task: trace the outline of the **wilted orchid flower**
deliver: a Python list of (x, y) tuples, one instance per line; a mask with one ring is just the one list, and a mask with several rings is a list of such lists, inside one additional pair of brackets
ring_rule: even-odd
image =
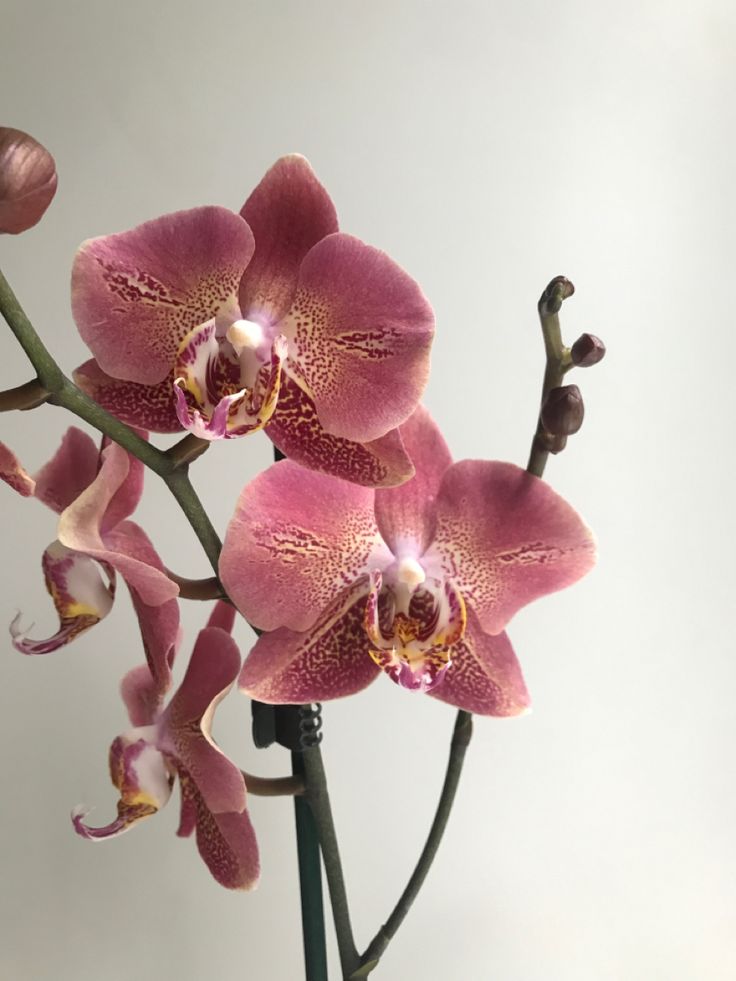
[(212, 739), (211, 730), (214, 710), (233, 684), (240, 667), (240, 655), (230, 632), (234, 611), (219, 603), (206, 628), (200, 632), (182, 683), (165, 709), (163, 705), (178, 637), (178, 617), (162, 630), (160, 622), (149, 629), (146, 647), (148, 663), (131, 670), (122, 681), (121, 690), (133, 728), (117, 737), (110, 746), (109, 760), (111, 780), (120, 793), (116, 819), (104, 827), (94, 828), (85, 824), (86, 808), (77, 807), (71, 815), (76, 832), (88, 840), (100, 841), (121, 835), (142, 819), (152, 816), (169, 801), (176, 776), (180, 781), (181, 801), (180, 836), (189, 836), (196, 829), (197, 848), (215, 879), (228, 888), (250, 889), (258, 883), (259, 857), (254, 833), (246, 808), (246, 789), (242, 772), (226, 757)]
[(294, 154), (278, 160), (249, 197), (239, 215), (219, 207), (203, 207), (167, 215), (120, 234), (89, 240), (78, 251), (72, 274), (72, 305), (79, 331), (97, 359), (83, 364), (74, 375), (78, 384), (106, 408), (130, 424), (158, 432), (174, 432), (183, 427), (206, 439), (231, 438), (263, 428), (280, 450), (303, 465), (372, 487), (403, 483), (413, 472), (396, 429), (414, 411), (426, 383), (434, 324), (432, 311), (416, 283), (383, 253), (339, 231), (334, 205), (304, 158)]
[(56, 650), (96, 624), (110, 612), (115, 594), (115, 571), (119, 571), (130, 587), (136, 606), (159, 606), (178, 594), (178, 588), (167, 576), (145, 532), (136, 523), (126, 520), (140, 501), (143, 484), (143, 465), (115, 444), (109, 444), (100, 452), (91, 437), (71, 426), (54, 457), (33, 477), (29, 476), (11, 450), (0, 443), (0, 478), (24, 496), (34, 496), (59, 514), (58, 538), (44, 551), (42, 563), (46, 584), (59, 616), (59, 630), (47, 640), (31, 640), (19, 627), (20, 613), (10, 627), (14, 646), (24, 654), (45, 654)]
[(0, 233), (18, 234), (29, 229), (39, 222), (54, 196), (57, 188), (57, 178), (54, 159), (44, 147), (29, 135), (19, 130), (7, 127), (0, 127)]
[(523, 711), (529, 701), (519, 666), (503, 628), (516, 611), (531, 600), (575, 582), (589, 570), (595, 558), (591, 534), (575, 511), (544, 482), (511, 464), (468, 460), (453, 464), (445, 442), (426, 411), (421, 406), (400, 430), (417, 475), (399, 488), (372, 490), (304, 470), (288, 460), (275, 464), (245, 487), (226, 535), (220, 568), (222, 583), (247, 620), (264, 631), (246, 661), (238, 683), (251, 697), (266, 702), (302, 703), (352, 694), (369, 684), (381, 670), (405, 688), (425, 691), (466, 710), (482, 714), (511, 715)]

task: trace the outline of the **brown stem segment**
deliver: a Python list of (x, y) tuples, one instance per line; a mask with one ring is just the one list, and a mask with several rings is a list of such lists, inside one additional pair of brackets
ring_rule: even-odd
[[(564, 277), (560, 276), (552, 280), (545, 289), (538, 303), (538, 311), (545, 345), (546, 361), (540, 404), (540, 409), (549, 391), (560, 386), (566, 372), (572, 365), (569, 349), (563, 345), (559, 319), (559, 314), (563, 301), (574, 294), (574, 285)], [(532, 443), (527, 470), (536, 476), (541, 477), (555, 438), (546, 432), (540, 417)]]
[(428, 837), (413, 873), (405, 889), (389, 917), (373, 939), (360, 960), (360, 967), (348, 976), (350, 981), (357, 981), (368, 976), (378, 964), (382, 955), (402, 923), (421, 888), (432, 864), (442, 839), (450, 815), (462, 770), (466, 752), (472, 736), (472, 715), (460, 709), (457, 715), (450, 747), (450, 753), (443, 787)]
[(229, 600), (218, 578), (214, 577), (199, 579), (192, 579), (180, 576), (167, 568), (166, 576), (179, 586), (179, 598), (202, 601), (217, 600)]
[(302, 777), (298, 775), (293, 775), (277, 778), (269, 778), (256, 776), (245, 771), (241, 771), (246, 784), (247, 792), (256, 796), (266, 797), (281, 796), (302, 796), (305, 792), (305, 783)]
[(36, 378), (20, 386), (0, 392), (0, 412), (16, 410), (27, 410), (35, 408), (45, 403), (51, 396)]

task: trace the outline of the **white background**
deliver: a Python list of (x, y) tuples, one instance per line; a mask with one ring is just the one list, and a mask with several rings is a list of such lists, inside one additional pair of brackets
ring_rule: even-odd
[[(547, 280), (562, 272), (578, 286), (562, 315), (567, 341), (586, 329), (606, 339), (610, 353), (599, 367), (576, 373), (588, 406), (584, 429), (548, 467), (546, 478), (582, 512), (600, 538), (600, 565), (587, 580), (520, 613), (510, 630), (534, 700), (534, 714), (519, 720), (479, 720), (448, 833), (424, 890), (375, 977), (515, 981), (724, 981), (736, 977), (733, 598), (734, 290), (734, 8), (730, 2), (388, 2), (127, 2), (0, 0), (0, 122), (31, 131), (55, 153), (60, 193), (42, 224), (25, 236), (0, 240), (0, 263), (54, 354), (69, 371), (88, 356), (70, 318), (67, 279), (78, 242), (180, 208), (213, 202), (237, 209), (272, 161), (295, 149), (308, 156), (336, 202), (343, 229), (385, 249), (420, 281), (438, 316), (428, 403), (458, 459), (469, 456), (526, 461), (544, 361), (534, 305)], [(72, 835), (68, 811), (78, 801), (97, 804), (97, 818), (113, 816), (115, 795), (105, 771), (108, 742), (126, 725), (116, 681), (142, 654), (123, 589), (110, 618), (56, 656), (26, 660), (7, 646), (0, 663), (0, 976), (17, 981), (297, 980), (302, 974), (291, 803), (253, 798), (252, 813), (262, 850), (263, 884), (255, 894), (230, 894), (211, 881), (191, 842), (175, 839), (175, 805), (117, 841), (93, 847)], [(418, 854), (442, 780), (454, 712), (381, 679), (360, 697), (327, 706), (324, 747), (358, 942), (365, 946), (396, 899)], [(55, 537), (53, 514), (1, 488), (3, 550), (2, 621), (21, 608), (41, 633), (55, 625), (40, 573), (41, 550)], [(271, 444), (261, 436), (212, 447), (194, 475), (216, 525), (224, 530), (240, 487), (270, 460)], [(192, 576), (209, 574), (197, 542), (155, 476), (138, 514), (170, 566)], [(58, 409), (0, 418), (0, 434), (33, 470), (47, 459), (71, 419)], [(249, 742), (249, 704), (235, 693), (219, 712), (216, 735), (230, 754), (250, 770), (282, 774), (289, 763), (283, 750), (257, 752)], [(2, 342), (0, 384), (11, 387), (31, 376), (9, 333)], [(184, 608), (187, 652), (206, 611), (191, 602)]]

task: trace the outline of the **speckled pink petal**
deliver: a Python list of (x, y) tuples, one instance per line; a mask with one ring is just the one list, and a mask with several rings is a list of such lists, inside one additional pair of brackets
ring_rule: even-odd
[(13, 452), (4, 444), (0, 442), (0, 479), (2, 480), (23, 497), (30, 497), (35, 495), (35, 480), (29, 475)]
[(255, 254), (243, 277), (240, 290), (240, 305), (244, 316), (274, 324), (283, 318), (289, 310), (295, 293), (300, 264), (312, 246), (326, 236), (339, 230), (335, 208), (327, 192), (318, 180), (307, 160), (297, 153), (280, 158), (266, 174), (247, 200), (240, 213), (253, 230), (256, 245)]
[(468, 610), (468, 620), (464, 638), (451, 648), (451, 663), (439, 684), (432, 693), (434, 697), (472, 713), (495, 716), (510, 716), (522, 714), (528, 710), (530, 702), (520, 667), (506, 632), (492, 636), (484, 633), (475, 615)]
[(49, 462), (35, 475), (36, 487), (35, 496), (54, 511), (60, 513), (74, 501), (95, 479), (98, 469), (100, 451), (97, 442), (87, 434), (75, 427), (70, 427), (65, 434), (59, 448)]
[[(160, 570), (136, 558), (108, 546), (102, 537), (101, 529), (107, 510), (119, 489), (124, 485), (130, 471), (128, 454), (114, 443), (104, 450), (102, 466), (95, 480), (60, 516), (58, 539), (66, 546), (110, 565), (121, 573), (129, 585), (137, 591), (142, 601), (150, 605), (162, 603), (178, 594), (178, 587)], [(121, 531), (119, 525), (114, 531)]]
[(186, 836), (196, 829), (196, 839), (199, 853), (216, 881), (227, 888), (249, 890), (257, 885), (260, 873), (259, 855), (254, 831), (247, 811), (216, 814), (209, 810), (202, 796), (186, 773), (180, 772), (180, 781), (182, 796), (182, 820), (177, 834)]
[(131, 669), (122, 679), (120, 685), (120, 692), (127, 709), (130, 721), (133, 726), (144, 726), (153, 725), (161, 712), (163, 695), (160, 687), (152, 676), (148, 662)]
[(227, 531), (220, 562), (220, 576), (225, 590), (249, 622), (264, 630), (272, 630), (282, 626), (295, 630), (304, 630), (311, 626), (337, 593), (375, 566), (382, 567), (392, 560), (378, 534), (373, 514), (373, 494), (371, 490), (308, 470), (289, 460), (283, 460), (257, 476), (242, 492)]
[(477, 615), (484, 631), (499, 634), (517, 610), (537, 598), (572, 584), (588, 572), (596, 560), (593, 536), (578, 514), (547, 484), (518, 467), (507, 463), (465, 460), (451, 466), (444, 476), (437, 499), (437, 531), (434, 549), (441, 556), (446, 574), (452, 578), (468, 605)]
[(211, 722), (217, 705), (227, 693), (238, 675), (240, 668), (240, 656), (236, 643), (227, 632), (216, 627), (207, 627), (200, 632), (182, 683), (161, 718), (159, 746), (176, 758), (198, 788), (209, 809), (215, 813), (240, 812), (245, 808), (245, 787), (241, 771), (217, 747), (211, 737)]
[(399, 487), (376, 490), (375, 505), (376, 520), (383, 538), (397, 557), (419, 558), (434, 538), (436, 519), (436, 497), (442, 477), (452, 462), (450, 452), (437, 426), (424, 406), (420, 405), (399, 431), (406, 450), (415, 468), (415, 476)]
[(51, 544), (44, 552), (42, 562), (46, 586), (59, 617), (59, 630), (48, 639), (34, 640), (28, 637), (28, 631), (20, 628), (21, 613), (17, 614), (10, 627), (13, 646), (22, 653), (29, 655), (38, 655), (54, 652), (71, 641), (96, 624), (108, 614), (112, 606), (115, 592), (115, 577), (111, 569), (105, 565), (101, 566), (85, 555), (70, 550), (57, 541)]
[(113, 378), (102, 371), (95, 359), (90, 359), (74, 371), (73, 376), (76, 384), (106, 410), (127, 424), (143, 430), (159, 433), (177, 433), (182, 429), (176, 413), (174, 393), (174, 374), (173, 369), (159, 384), (147, 385)]
[(80, 333), (104, 371), (117, 378), (152, 385), (162, 381), (171, 371), (180, 341), (192, 328), (235, 307), (237, 287), (254, 250), (253, 236), (244, 219), (222, 207), (203, 207), (167, 215), (122, 233), (89, 240), (78, 249), (72, 272), (72, 310)]
[(314, 403), (292, 377), (284, 370), (281, 379), (281, 387), (278, 403), (265, 432), (273, 442), (287, 457), (303, 466), (367, 487), (386, 487), (401, 484), (413, 475), (414, 470), (397, 429), (392, 430), (377, 440), (365, 443), (354, 442), (325, 432), (317, 416)]
[(366, 593), (369, 587), (367, 576), (352, 589), (353, 602), (346, 610), (344, 602), (335, 603), (308, 632), (298, 633), (284, 628), (261, 635), (246, 660), (239, 679), (239, 687), (252, 698), (268, 703), (298, 704), (331, 699), (354, 694), (366, 687), (381, 673), (369, 654), (369, 640), (363, 626)]
[(57, 186), (57, 176), (53, 157), (40, 143), (24, 132), (8, 127), (0, 127), (0, 233), (18, 234), (34, 226), (42, 217), (54, 196)]
[[(129, 582), (131, 598), (138, 620), (149, 672), (159, 695), (163, 696), (170, 688), (172, 678), (171, 671), (181, 637), (179, 607), (176, 599), (170, 599), (158, 605), (147, 605)], [(126, 520), (105, 537), (106, 544), (111, 550), (120, 552), (165, 574), (165, 569), (152, 543), (142, 528), (133, 522)]]
[(291, 309), (279, 329), (288, 337), (290, 358), (313, 398), (324, 430), (358, 442), (375, 440), (406, 421), (418, 404), (428, 378), (430, 348), (435, 327), (431, 308), (416, 283), (384, 253), (340, 232), (329, 236), (313, 247), (302, 263), (297, 293)]

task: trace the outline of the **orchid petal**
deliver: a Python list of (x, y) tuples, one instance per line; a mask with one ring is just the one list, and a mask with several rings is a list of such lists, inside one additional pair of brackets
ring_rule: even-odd
[(426, 409), (420, 405), (399, 431), (407, 452), (415, 468), (415, 476), (399, 487), (377, 490), (375, 498), (376, 519), (382, 536), (396, 556), (419, 558), (433, 540), (436, 526), (436, 498), (443, 475), (452, 463), (450, 452), (437, 426)]
[(378, 439), (365, 443), (359, 443), (327, 433), (318, 419), (314, 402), (284, 368), (281, 379), (279, 400), (273, 415), (266, 427), (266, 433), (283, 454), (303, 466), (367, 487), (392, 486), (403, 483), (413, 475), (414, 469), (404, 447), (398, 429), (394, 429)]
[(264, 630), (272, 630), (282, 626), (295, 630), (305, 630), (311, 625), (339, 591), (373, 567), (389, 563), (392, 559), (378, 535), (373, 514), (373, 494), (371, 490), (308, 470), (289, 460), (283, 460), (257, 476), (242, 492), (227, 531), (220, 561), (220, 575), (225, 590), (249, 622)]
[(366, 575), (349, 590), (353, 603), (346, 608), (345, 598), (341, 596), (310, 630), (300, 633), (282, 628), (261, 636), (247, 657), (239, 678), (239, 687), (252, 698), (267, 703), (299, 704), (336, 698), (354, 694), (368, 686), (381, 673), (369, 654), (369, 640), (363, 626), (365, 603), (364, 598), (370, 584)]
[(384, 253), (340, 232), (324, 238), (309, 251), (301, 266), (298, 290), (292, 308), (279, 327), (289, 340), (293, 368), (313, 397), (322, 426), (327, 432), (360, 442), (375, 440), (405, 421), (417, 406), (429, 375), (429, 355), (434, 329), (433, 311), (416, 283)]
[(246, 793), (242, 773), (217, 747), (211, 737), (212, 718), (218, 704), (227, 693), (238, 675), (240, 668), (240, 656), (236, 643), (228, 633), (216, 627), (207, 627), (200, 632), (182, 683), (160, 720), (160, 745), (172, 754), (194, 782), (210, 810), (216, 813), (241, 812), (245, 809)]
[[(142, 601), (150, 605), (157, 605), (177, 595), (178, 587), (159, 569), (114, 548), (114, 538), (111, 532), (103, 540), (101, 531), (107, 510), (119, 490), (125, 483), (130, 471), (129, 455), (114, 443), (103, 451), (101, 469), (94, 482), (62, 513), (59, 524), (59, 540), (65, 545), (110, 565), (121, 573), (128, 584), (138, 592)], [(120, 533), (122, 526), (117, 526), (115, 533)], [(112, 547), (106, 543), (109, 538)]]
[(57, 176), (53, 157), (41, 144), (24, 132), (8, 127), (0, 127), (0, 233), (18, 234), (36, 225), (44, 214), (55, 194), (57, 186)]
[(207, 623), (207, 627), (217, 627), (231, 634), (235, 621), (236, 611), (234, 607), (231, 603), (219, 600), (215, 604), (209, 617)]
[(91, 437), (76, 427), (70, 427), (65, 434), (58, 449), (50, 461), (44, 465), (35, 476), (36, 488), (35, 496), (54, 511), (60, 513), (74, 501), (94, 480), (97, 474), (100, 454), (99, 447)]
[(174, 392), (174, 371), (170, 372), (161, 382), (151, 385), (130, 381), (122, 381), (106, 374), (94, 359), (90, 359), (73, 372), (73, 377), (78, 387), (109, 412), (127, 424), (143, 430), (159, 433), (175, 433), (181, 431), (181, 425), (177, 417)]
[(118, 836), (128, 830), (140, 820), (153, 815), (169, 801), (173, 784), (173, 775), (163, 755), (152, 742), (154, 735), (153, 727), (147, 726), (134, 729), (116, 738), (110, 747), (109, 760), (110, 775), (114, 785), (120, 792), (117, 819), (106, 826), (98, 828), (89, 827), (84, 821), (87, 810), (79, 806), (73, 811), (72, 819), (75, 830), (82, 837), (95, 841)]
[(20, 614), (16, 616), (10, 626), (13, 646), (22, 653), (29, 655), (38, 655), (54, 652), (96, 624), (108, 614), (112, 606), (115, 590), (115, 577), (111, 569), (102, 563), (105, 580), (100, 573), (100, 566), (90, 558), (67, 548), (57, 541), (51, 544), (43, 554), (42, 564), (47, 589), (51, 596), (60, 620), (59, 630), (46, 640), (31, 640), (19, 626)]
[(499, 634), (517, 610), (537, 598), (572, 584), (588, 572), (595, 561), (595, 548), (592, 534), (575, 511), (542, 480), (511, 464), (496, 462), (466, 460), (451, 466), (445, 473), (437, 499), (437, 534), (433, 550), (441, 557), (446, 574), (453, 579), (469, 607), (473, 608), (484, 631)]
[(190, 330), (234, 307), (236, 289), (254, 250), (253, 235), (244, 219), (222, 207), (203, 207), (166, 215), (125, 232), (86, 241), (78, 250), (72, 273), (72, 307), (78, 329), (104, 372), (120, 379), (155, 385), (169, 375), (180, 342)]
[(511, 716), (525, 713), (529, 707), (529, 697), (519, 665), (506, 632), (491, 636), (484, 632), (475, 614), (468, 609), (468, 620), (464, 636), (451, 649), (451, 662), (438, 685), (431, 694), (435, 697), (457, 707), (476, 714), (496, 716)]
[(163, 696), (162, 688), (153, 677), (148, 662), (131, 669), (123, 678), (120, 684), (120, 692), (127, 709), (131, 724), (136, 727), (154, 725), (161, 711)]
[(36, 482), (27, 472), (13, 452), (4, 444), (0, 442), (0, 478), (14, 490), (24, 497), (35, 496)]
[(178, 834), (186, 837), (196, 826), (196, 839), (199, 853), (216, 881), (227, 888), (249, 890), (257, 885), (260, 873), (258, 849), (254, 831), (247, 811), (238, 812), (214, 813), (208, 808), (203, 797), (186, 773), (180, 772), (180, 783), (182, 795), (182, 818)]
[(274, 325), (287, 314), (295, 294), (300, 264), (313, 245), (338, 229), (336, 212), (328, 193), (318, 180), (307, 160), (298, 154), (291, 154), (276, 161), (249, 197), (240, 213), (252, 229), (256, 244), (255, 254), (244, 275), (240, 288), (240, 306), (245, 316), (254, 315)]

